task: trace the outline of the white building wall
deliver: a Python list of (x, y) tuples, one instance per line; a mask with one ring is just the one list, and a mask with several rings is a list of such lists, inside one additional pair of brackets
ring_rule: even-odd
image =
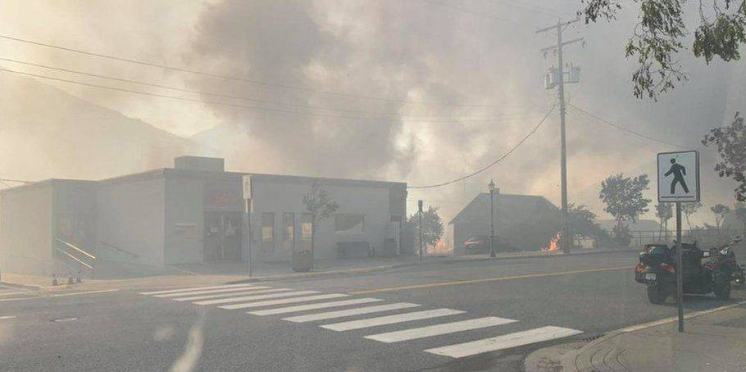
[[(165, 181), (161, 173), (154, 173), (144, 174), (138, 179), (130, 178), (123, 182), (116, 180), (101, 183), (98, 190), (97, 201), (97, 239), (105, 244), (114, 246), (137, 255), (136, 263), (160, 267), (164, 265)], [(114, 257), (106, 257), (102, 251), (102, 258), (118, 260)]]
[(0, 192), (0, 269), (10, 272), (48, 274), (53, 270), (52, 245), (53, 216), (52, 211), (53, 200), (52, 183), (47, 182)]
[[(301, 215), (308, 212), (302, 200), (304, 195), (310, 192), (313, 179), (284, 178), (270, 176), (252, 176), (252, 196), (253, 210), (251, 218), (252, 240), (252, 249), (258, 260), (267, 262), (289, 260), (292, 252), (282, 247), (283, 212), (295, 213), (295, 245), (300, 248)], [(366, 241), (378, 250), (382, 247), (387, 236), (387, 228), (392, 214), (390, 210), (390, 186), (379, 183), (366, 184), (353, 182), (347, 184), (334, 180), (318, 179), (319, 184), (339, 206), (337, 213), (358, 213), (364, 215), (364, 231), (360, 233), (340, 234), (335, 232), (334, 217), (319, 223), (316, 230), (315, 258), (324, 259), (332, 259), (338, 257), (337, 242), (349, 242)], [(262, 212), (273, 212), (275, 220), (275, 248), (273, 252), (262, 251), (261, 244)]]

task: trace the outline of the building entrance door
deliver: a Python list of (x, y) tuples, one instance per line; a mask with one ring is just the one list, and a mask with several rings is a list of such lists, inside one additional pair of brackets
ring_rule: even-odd
[(207, 212), (204, 219), (205, 227), (205, 242), (204, 257), (205, 261), (240, 261), (241, 255), (242, 217), (240, 213), (228, 212)]

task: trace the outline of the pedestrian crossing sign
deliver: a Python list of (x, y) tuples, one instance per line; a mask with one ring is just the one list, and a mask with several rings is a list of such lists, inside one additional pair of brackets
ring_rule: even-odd
[(659, 153), (657, 157), (658, 187), (658, 202), (700, 202), (700, 194), (699, 159), (698, 151), (683, 151), (681, 152), (675, 152)]

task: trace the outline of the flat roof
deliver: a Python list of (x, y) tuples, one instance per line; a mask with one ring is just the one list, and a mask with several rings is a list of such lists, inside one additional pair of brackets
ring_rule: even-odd
[(245, 175), (249, 175), (253, 178), (260, 181), (273, 181), (278, 182), (307, 184), (315, 182), (319, 182), (328, 185), (355, 186), (372, 187), (402, 188), (406, 189), (406, 182), (398, 182), (352, 179), (335, 178), (289, 175), (285, 175), (239, 172), (223, 171), (213, 171), (189, 169), (165, 168), (158, 169), (94, 181), (90, 180), (58, 179), (49, 179), (1, 190), (0, 193), (23, 189), (31, 187), (37, 187), (56, 182), (87, 183), (94, 183), (102, 185), (114, 184), (131, 182), (162, 177), (176, 176), (180, 176), (204, 178), (240, 178)]

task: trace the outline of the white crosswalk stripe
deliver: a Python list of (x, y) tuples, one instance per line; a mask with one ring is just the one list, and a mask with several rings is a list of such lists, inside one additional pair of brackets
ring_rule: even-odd
[(572, 329), (550, 326), (548, 326), (526, 331), (513, 333), (495, 337), (469, 342), (424, 350), (429, 353), (454, 358), (460, 358), (490, 352), (508, 349), (535, 343), (547, 341), (555, 339), (567, 337), (582, 333), (584, 332)]
[(343, 310), (306, 315), (295, 316), (293, 317), (283, 318), (283, 320), (300, 323), (332, 319), (381, 312), (389, 311), (408, 308), (418, 307), (421, 305), (410, 303), (393, 303), (395, 304), (390, 304)]
[[(247, 314), (259, 316), (269, 316), (296, 313), (281, 320), (297, 323), (340, 320), (336, 323), (317, 325), (322, 328), (339, 332), (364, 329), (432, 319), (431, 324), (423, 326), (419, 324), (399, 327), (399, 330), (370, 332), (363, 338), (384, 343), (397, 343), (472, 331), (515, 323), (519, 320), (491, 316), (460, 320), (445, 317), (467, 313), (461, 310), (444, 308), (405, 312), (386, 316), (386, 312), (416, 308), (423, 305), (408, 302), (386, 303), (377, 298), (355, 298), (343, 293), (323, 293), (318, 291), (286, 288), (275, 288), (265, 285), (242, 283), (144, 292), (140, 294), (204, 306), (213, 305), (226, 310), (250, 309)], [(547, 326), (539, 328), (526, 330), (473, 341), (431, 348), (423, 351), (431, 354), (455, 358), (460, 358), (569, 337), (584, 333), (579, 330), (554, 326)], [(343, 318), (357, 317), (357, 319), (343, 321)]]
[(164, 294), (158, 295), (154, 295), (154, 297), (163, 298), (168, 298), (184, 296), (199, 295), (222, 293), (238, 292), (250, 290), (266, 289), (270, 287), (262, 286), (255, 286), (251, 287), (242, 287), (219, 289), (205, 290), (197, 291), (183, 292)]
[(217, 289), (225, 288), (244, 287), (250, 287), (255, 286), (255, 284), (243, 283), (238, 284), (229, 284), (216, 286), (200, 287), (184, 288), (168, 290), (157, 291), (147, 292), (141, 292), (140, 295), (157, 295), (169, 293), (185, 292), (202, 290)]
[(275, 300), (255, 302), (239, 304), (220, 306), (218, 308), (231, 310), (248, 308), (257, 307), (269, 306), (293, 303), (302, 302), (314, 301), (318, 300), (338, 298), (344, 297), (348, 297), (350, 295), (342, 294), (326, 294), (324, 295), (320, 295), (299, 297), (289, 298), (279, 300)]
[(261, 295), (244, 296), (240, 297), (234, 297), (193, 302), (194, 304), (199, 305), (213, 305), (230, 303), (251, 301), (263, 299), (286, 297), (305, 295), (319, 293), (316, 291), (293, 291), (289, 292), (284, 292), (271, 294)]
[(300, 305), (263, 310), (248, 312), (248, 314), (261, 316), (282, 314), (312, 310), (323, 309), (327, 308), (348, 306), (382, 301), (381, 299), (371, 298), (359, 298), (361, 299), (327, 302), (304, 305)]
[(465, 313), (464, 311), (451, 309), (434, 309), (436, 310), (431, 310), (407, 313), (395, 315), (374, 318), (331, 324), (323, 325), (320, 327), (336, 331), (346, 331), (371, 327), (425, 319), (447, 316)]
[[(193, 301), (209, 299), (218, 298), (222, 298), (232, 296), (254, 295), (279, 292), (292, 291), (292, 289), (288, 288), (276, 288), (272, 289), (263, 289), (257, 290), (253, 289), (249, 291), (237, 292), (225, 293), (221, 293), (217, 294), (196, 296), (184, 297), (172, 298), (173, 300), (178, 301)], [(266, 287), (260, 287), (263, 288), (268, 288)]]
[(391, 343), (411, 340), (448, 334), (507, 324), (517, 322), (516, 320), (494, 317), (479, 318), (418, 328), (409, 329), (393, 332), (384, 333), (373, 335), (365, 336), (365, 338), (387, 343)]

